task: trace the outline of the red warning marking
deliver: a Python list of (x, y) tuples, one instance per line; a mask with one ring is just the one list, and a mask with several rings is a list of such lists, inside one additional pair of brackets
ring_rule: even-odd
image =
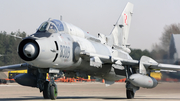
[(124, 14), (124, 22), (126, 26), (127, 24), (127, 14)]

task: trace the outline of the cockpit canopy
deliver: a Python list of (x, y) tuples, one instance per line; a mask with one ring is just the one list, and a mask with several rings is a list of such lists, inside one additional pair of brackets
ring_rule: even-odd
[(52, 33), (56, 33), (60, 31), (64, 31), (64, 27), (61, 21), (60, 20), (52, 19), (54, 20), (49, 20), (41, 24), (37, 31), (38, 32), (45, 32)]

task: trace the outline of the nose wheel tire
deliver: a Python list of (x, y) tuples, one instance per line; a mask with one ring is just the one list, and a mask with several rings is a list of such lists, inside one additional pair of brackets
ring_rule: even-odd
[(133, 99), (134, 97), (134, 92), (131, 90), (126, 90), (126, 93), (127, 99)]
[(57, 88), (56, 84), (52, 84), (48, 81), (47, 80), (44, 84), (44, 86), (43, 95), (44, 99), (50, 99), (55, 100), (57, 97), (58, 91), (57, 93)]
[(57, 87), (55, 86), (50, 86), (50, 98), (53, 100), (57, 98)]

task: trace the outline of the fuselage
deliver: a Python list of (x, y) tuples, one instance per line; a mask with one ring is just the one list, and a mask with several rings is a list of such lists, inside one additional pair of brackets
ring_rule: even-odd
[[(28, 63), (33, 66), (40, 68), (54, 68), (62, 70), (78, 70), (86, 73), (92, 75), (98, 76), (102, 76), (107, 78), (111, 78), (112, 77), (106, 77), (107, 75), (116, 76), (118, 77), (114, 77), (112, 78), (118, 79), (124, 78), (124, 73), (117, 75), (116, 75), (115, 71), (110, 64), (103, 64), (101, 68), (98, 68), (90, 65), (90, 60), (84, 59), (80, 56), (81, 51), (82, 52), (86, 52), (88, 53), (114, 57), (126, 59), (132, 59), (127, 52), (124, 51), (116, 48), (114, 48), (105, 43), (103, 39), (95, 37), (75, 26), (71, 24), (57, 20), (49, 20), (45, 22), (39, 27), (39, 28), (36, 33), (24, 39), (20, 44), (18, 48), (18, 52), (20, 57)], [(50, 28), (52, 24), (54, 29), (50, 29)], [(121, 70), (124, 71), (124, 69)]]

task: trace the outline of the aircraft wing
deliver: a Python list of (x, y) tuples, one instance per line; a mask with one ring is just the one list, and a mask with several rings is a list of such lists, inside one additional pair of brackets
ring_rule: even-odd
[[(122, 64), (123, 65), (129, 65), (134, 66), (138, 66), (139, 62), (138, 60), (126, 59), (118, 58), (114, 58), (116, 59), (114, 60), (118, 62), (119, 60)], [(116, 63), (117, 62), (115, 62), (115, 63)]]
[[(141, 61), (134, 60), (122, 59), (118, 59), (121, 61), (122, 65), (128, 65), (135, 66), (139, 66), (140, 70), (142, 68), (141, 64), (147, 69), (157, 69), (161, 70), (159, 69), (166, 70), (172, 70), (179, 71), (180, 69), (180, 65), (165, 64), (159, 63), (158, 63), (152, 59), (146, 56), (142, 56), (140, 60)], [(149, 61), (143, 61), (144, 58), (149, 59)]]
[(26, 63), (23, 63), (21, 64), (9, 65), (5, 66), (1, 66), (0, 68), (0, 72), (2, 72), (14, 70), (21, 70), (28, 69), (26, 68), (30, 65)]
[(94, 64), (100, 64), (98, 65), (108, 63), (118, 65), (127, 65), (136, 66), (140, 63), (139, 62), (138, 60), (127, 59), (117, 58), (110, 56), (106, 55), (102, 55), (91, 53), (85, 52), (81, 52), (80, 55), (84, 60), (89, 61), (90, 61), (90, 65), (91, 63)]
[(148, 71), (153, 69), (164, 70), (172, 70), (179, 71), (180, 69), (180, 65), (176, 65), (168, 64), (157, 63), (156, 61), (151, 58), (146, 56), (142, 56), (140, 60), (139, 67), (139, 72), (143, 74), (147, 74)]
[(144, 66), (149, 68), (152, 69), (158, 69), (171, 70), (179, 71), (180, 70), (180, 66), (178, 65), (164, 64), (159, 63), (157, 64), (153, 64), (145, 63)]
[(80, 56), (84, 59), (91, 62), (89, 63), (92, 64), (96, 64), (91, 66), (98, 66), (96, 67), (100, 66), (105, 63), (110, 63), (116, 65), (117, 68), (118, 65), (135, 66), (139, 66), (140, 73), (146, 74), (148, 70), (155, 69), (161, 70), (159, 69), (166, 70), (172, 70), (179, 71), (180, 69), (180, 65), (164, 64), (158, 63), (154, 60), (149, 57), (145, 56), (144, 57), (143, 55), (139, 61), (138, 60), (126, 59), (118, 58), (114, 58), (110, 56), (105, 55), (101, 55), (92, 53), (84, 52), (79, 53), (81, 54)]

